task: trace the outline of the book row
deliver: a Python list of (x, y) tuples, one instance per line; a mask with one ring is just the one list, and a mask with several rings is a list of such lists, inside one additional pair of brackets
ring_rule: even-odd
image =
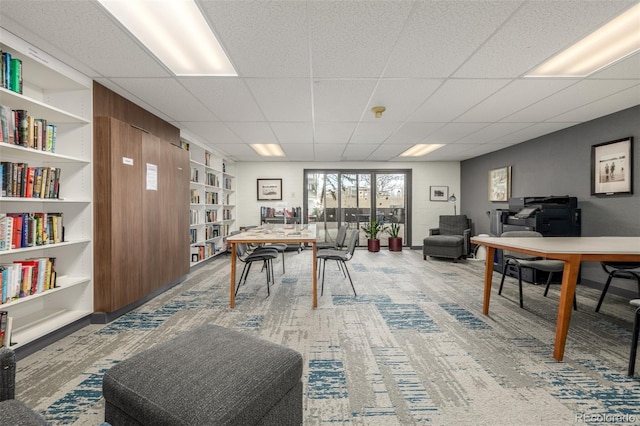
[(11, 52), (4, 52), (0, 50), (0, 64), (2, 73), (1, 80), (2, 87), (21, 94), (23, 90), (22, 65), (22, 60), (12, 56)]
[(37, 212), (35, 213), (0, 213), (0, 251), (59, 243), (64, 241), (63, 213), (51, 213)]
[(216, 248), (215, 242), (208, 242), (201, 244), (195, 245), (191, 247), (191, 262), (197, 262), (203, 260), (214, 255), (221, 251), (221, 247)]
[(57, 125), (48, 123), (46, 119), (38, 118), (32, 116), (28, 114), (27, 110), (20, 109), (14, 110), (8, 106), (0, 105), (0, 142), (16, 145), (32, 149), (54, 153), (55, 149), (57, 134)]
[(52, 167), (31, 167), (26, 163), (0, 162), (0, 185), (2, 197), (42, 198), (55, 199), (59, 198), (61, 168)]
[(56, 287), (55, 258), (51, 257), (36, 258), (21, 260), (10, 263), (0, 264), (1, 279), (0, 286), (0, 304), (4, 304), (49, 290)]

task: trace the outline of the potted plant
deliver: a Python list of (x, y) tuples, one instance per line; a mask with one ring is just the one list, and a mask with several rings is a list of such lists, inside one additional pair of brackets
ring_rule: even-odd
[(380, 241), (378, 238), (379, 233), (383, 232), (386, 228), (383, 223), (379, 222), (375, 219), (372, 219), (370, 222), (361, 227), (368, 239), (368, 250), (372, 252), (378, 252), (380, 249)]
[(389, 234), (388, 245), (390, 251), (402, 251), (402, 237), (399, 237), (400, 228), (400, 224), (396, 223), (392, 223), (389, 228), (386, 229), (386, 232)]

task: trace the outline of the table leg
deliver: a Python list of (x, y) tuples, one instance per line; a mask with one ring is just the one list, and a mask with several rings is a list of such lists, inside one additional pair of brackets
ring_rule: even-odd
[(236, 244), (233, 242), (231, 242), (231, 258), (230, 291), (230, 307), (232, 310), (235, 306), (235, 289), (236, 267)]
[(312, 298), (312, 304), (313, 308), (317, 308), (317, 246), (315, 240), (311, 243), (312, 245), (312, 254), (313, 252), (312, 261), (312, 293), (313, 291)]
[(578, 274), (580, 266), (581, 259), (580, 255), (571, 255), (565, 262), (562, 280), (556, 328), (556, 333), (553, 356), (558, 361), (562, 361), (568, 332)]
[(495, 251), (495, 247), (486, 247), (485, 271), (484, 282), (483, 314), (488, 316), (491, 292), (493, 269)]

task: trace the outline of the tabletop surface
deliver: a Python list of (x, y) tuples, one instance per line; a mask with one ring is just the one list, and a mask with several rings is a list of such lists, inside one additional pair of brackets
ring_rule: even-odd
[(507, 238), (495, 237), (472, 237), (471, 242), (476, 244), (487, 245), (497, 247), (505, 246), (548, 253), (602, 254), (600, 253), (615, 254), (640, 254), (640, 237), (600, 236), (602, 237), (544, 237), (540, 238), (524, 237), (511, 237)]
[(274, 240), (296, 242), (308, 242), (316, 239), (316, 224), (310, 224), (308, 225), (269, 225), (250, 229), (241, 233), (232, 235), (227, 237), (227, 241), (236, 243), (255, 242)]

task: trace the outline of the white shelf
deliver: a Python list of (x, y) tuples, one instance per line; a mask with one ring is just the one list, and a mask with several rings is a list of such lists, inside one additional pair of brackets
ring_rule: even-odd
[(91, 241), (88, 237), (87, 239), (83, 239), (61, 242), (62, 243), (40, 245), (36, 246), (26, 247), (15, 249), (0, 251), (0, 256), (18, 254), (31, 252), (36, 251), (53, 249), (68, 246), (80, 244), (85, 244)]
[(22, 60), (23, 94), (0, 88), (0, 103), (15, 110), (24, 108), (31, 117), (46, 119), (47, 123), (56, 125), (56, 138), (55, 153), (0, 142), (0, 156), (4, 162), (26, 163), (31, 167), (59, 167), (62, 171), (60, 177), (60, 198), (36, 198), (0, 197), (0, 213), (45, 212), (60, 212), (64, 214), (65, 242), (0, 251), (0, 262), (7, 263), (35, 257), (55, 257), (56, 288), (0, 305), (0, 310), (6, 310), (13, 321), (12, 342), (16, 342), (14, 349), (25, 347), (37, 340), (93, 313), (93, 255), (92, 238), (93, 234), (92, 109), (92, 80), (0, 27), (0, 49), (11, 53), (12, 57)]
[[(196, 241), (189, 246), (206, 246), (213, 243), (216, 249), (220, 248), (217, 243), (223, 244), (225, 235), (232, 231), (235, 220), (222, 220), (224, 209), (234, 209), (235, 199), (229, 199), (230, 203), (225, 205), (219, 202), (235, 191), (225, 190), (220, 186), (224, 182), (223, 178), (232, 179), (232, 185), (235, 185), (233, 174), (222, 171), (227, 161), (211, 152), (202, 145), (183, 135), (183, 140), (189, 143), (190, 163), (190, 168), (197, 170), (199, 182), (190, 181), (190, 190), (196, 192), (199, 197), (200, 203), (190, 203), (190, 209), (199, 211), (199, 223), (190, 224), (190, 229), (197, 232)], [(206, 226), (218, 226), (222, 235), (212, 238), (206, 238)], [(206, 211), (215, 211), (217, 220), (212, 222), (206, 222)], [(206, 193), (216, 193), (218, 203), (207, 203)], [(220, 250), (214, 254), (196, 262), (191, 262), (192, 267), (212, 257), (225, 252), (227, 250)], [(208, 180), (208, 174), (215, 174), (215, 180)], [(210, 185), (206, 182), (218, 183), (218, 185)]]
[(49, 290), (12, 301), (4, 304), (0, 304), (0, 310), (25, 303), (31, 302), (38, 298), (47, 297), (57, 292), (62, 291), (77, 285), (81, 285), (90, 282), (91, 278), (87, 276), (59, 276), (56, 280), (56, 287)]
[(92, 311), (82, 310), (71, 310), (62, 309), (58, 310), (44, 310), (30, 316), (26, 316), (20, 319), (24, 322), (24, 325), (17, 327), (14, 321), (11, 342), (16, 342), (10, 347), (15, 350), (35, 340), (53, 332), (60, 328), (70, 324), (87, 316), (93, 313)]

